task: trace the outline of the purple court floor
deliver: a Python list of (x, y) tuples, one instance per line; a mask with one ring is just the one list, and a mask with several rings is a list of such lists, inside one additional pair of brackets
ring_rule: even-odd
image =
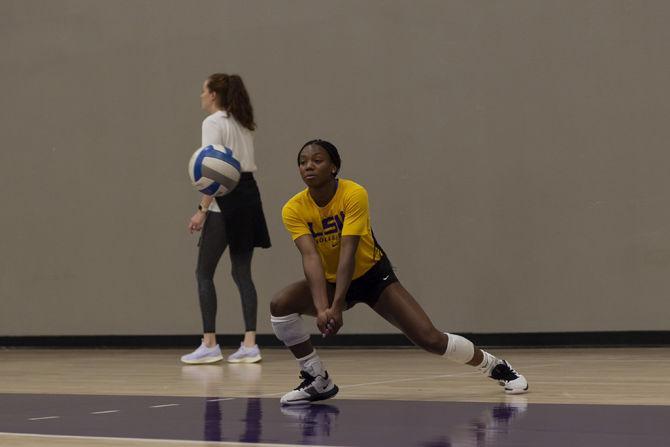
[(330, 446), (414, 446), (437, 447), (478, 446), (577, 446), (602, 447), (670, 445), (670, 406), (526, 404), (523, 397), (504, 403), (436, 402), (410, 401), (345, 400), (335, 399), (324, 403), (298, 407), (280, 407), (278, 398), (250, 398), (78, 395), (0, 394), (0, 432), (9, 433), (176, 440), (213, 441)]

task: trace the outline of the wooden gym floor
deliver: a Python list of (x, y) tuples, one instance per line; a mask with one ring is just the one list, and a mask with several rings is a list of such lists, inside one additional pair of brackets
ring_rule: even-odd
[(506, 359), (529, 380), (530, 393), (519, 396), (506, 396), (498, 385), (471, 369), (415, 349), (321, 349), (319, 353), (340, 391), (336, 398), (306, 407), (280, 409), (278, 397), (299, 384), (297, 364), (286, 349), (264, 349), (261, 364), (182, 365), (178, 360), (183, 351), (170, 349), (130, 350), (0, 349), (0, 446), (52, 446), (245, 445), (392, 446), (396, 445), (451, 446), (623, 446), (670, 445), (670, 348), (599, 348), (593, 349), (490, 349), (492, 353)]

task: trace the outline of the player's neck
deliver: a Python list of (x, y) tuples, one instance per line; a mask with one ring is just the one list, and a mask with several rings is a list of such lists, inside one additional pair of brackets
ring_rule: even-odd
[(215, 104), (211, 104), (206, 110), (206, 113), (210, 114), (210, 115), (220, 111), (224, 111), (222, 108)]
[(333, 181), (328, 182), (323, 185), (316, 187), (309, 187), (309, 193), (312, 198), (317, 205), (317, 206), (322, 207), (328, 204), (332, 199), (336, 193), (338, 185), (337, 179), (333, 179)]

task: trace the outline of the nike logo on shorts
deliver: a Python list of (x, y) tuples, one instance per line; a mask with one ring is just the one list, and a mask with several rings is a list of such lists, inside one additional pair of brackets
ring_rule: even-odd
[(391, 275), (389, 275), (385, 276), (382, 280), (384, 281), (387, 280), (390, 276)]

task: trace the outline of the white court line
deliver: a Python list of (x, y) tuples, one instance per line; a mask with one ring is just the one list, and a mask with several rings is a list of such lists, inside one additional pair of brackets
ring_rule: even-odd
[(230, 397), (232, 398), (228, 398), (212, 399), (206, 401), (208, 402), (212, 402), (227, 401), (236, 399), (234, 398)]
[(172, 403), (170, 404), (166, 404), (160, 405), (150, 406), (150, 408), (159, 408), (172, 407), (181, 405), (176, 403)]
[[(341, 389), (344, 388), (348, 388), (382, 384), (403, 382), (424, 380), (428, 380), (440, 378), (462, 376), (475, 374), (479, 373), (475, 371), (476, 372), (470, 372), (451, 374), (433, 376), (415, 377), (406, 378), (400, 379), (394, 379), (386, 381), (371, 382), (337, 386)], [(269, 397), (273, 396), (282, 395), (286, 392), (279, 392), (281, 393), (264, 394), (257, 397)]]
[[(363, 386), (382, 384), (401, 382), (417, 381), (422, 380), (430, 380), (451, 377), (465, 376), (472, 375), (478, 375), (482, 374), (478, 371), (471, 371), (469, 372), (431, 376), (421, 377), (417, 377), (401, 379), (396, 379), (385, 381), (374, 382), (355, 384), (347, 385), (343, 385), (339, 388), (347, 388)], [(545, 364), (543, 365), (532, 365), (528, 367), (524, 367), (524, 371), (525, 370), (535, 367), (541, 367), (558, 366), (558, 364)]]
[(407, 382), (411, 381), (428, 380), (438, 379), (442, 378), (464, 376), (478, 374), (478, 372), (470, 372), (451, 374), (439, 375), (435, 376), (417, 377), (408, 378), (374, 382), (362, 383), (346, 385), (339, 386), (339, 388), (350, 388), (355, 387), (375, 385), (391, 383)]
[(102, 414), (115, 413), (121, 411), (119, 410), (105, 410), (107, 411), (102, 411), (92, 412), (89, 414)]
[[(0, 432), (0, 436), (21, 437), (32, 438), (30, 437), (49, 439), (53, 438), (62, 439), (95, 440), (126, 441), (167, 444), (180, 445), (191, 445), (189, 444), (208, 446), (212, 445), (229, 446), (239, 446), (241, 442), (215, 441), (179, 440), (151, 438), (130, 438), (114, 437), (92, 436), (53, 435), (47, 435), (20, 433), (4, 432)], [(250, 447), (295, 447), (295, 444), (261, 443), (245, 443), (244, 444)], [(301, 447), (333, 447), (324, 445), (305, 445), (301, 444)]]
[[(354, 387), (374, 385), (392, 383), (401, 382), (405, 382), (423, 380), (430, 380), (451, 377), (465, 376), (472, 375), (480, 375), (479, 371), (472, 371), (468, 372), (433, 376), (418, 377), (399, 379), (395, 379), (386, 381), (382, 381), (374, 382), (345, 385), (339, 386), (339, 388), (349, 388)], [(529, 367), (524, 367), (524, 371), (533, 367), (541, 367), (558, 366), (558, 364), (545, 364), (543, 365), (532, 365)]]
[(48, 416), (46, 417), (40, 417), (32, 418), (28, 418), (28, 420), (33, 421), (43, 420), (52, 419), (57, 419), (61, 417), (59, 416)]
[[(473, 375), (480, 375), (479, 371), (471, 371), (469, 372), (457, 373), (440, 375), (416, 377), (412, 377), (400, 379), (394, 379), (390, 380), (346, 385), (338, 385), (340, 389), (374, 385), (405, 382), (427, 380)], [(525, 367), (523, 371), (534, 368), (558, 366), (561, 364), (555, 363), (550, 364), (532, 365)], [(284, 392), (277, 393), (265, 394), (257, 396), (257, 398), (277, 396), (285, 394)]]
[[(619, 362), (640, 363), (644, 361), (648, 361), (648, 359), (637, 358), (633, 359), (629, 358), (622, 358), (619, 357), (615, 358), (584, 358), (580, 359), (570, 360), (570, 363), (577, 363), (594, 362), (598, 363), (611, 362)], [(670, 359), (653, 358), (654, 363), (665, 362), (670, 362)]]

